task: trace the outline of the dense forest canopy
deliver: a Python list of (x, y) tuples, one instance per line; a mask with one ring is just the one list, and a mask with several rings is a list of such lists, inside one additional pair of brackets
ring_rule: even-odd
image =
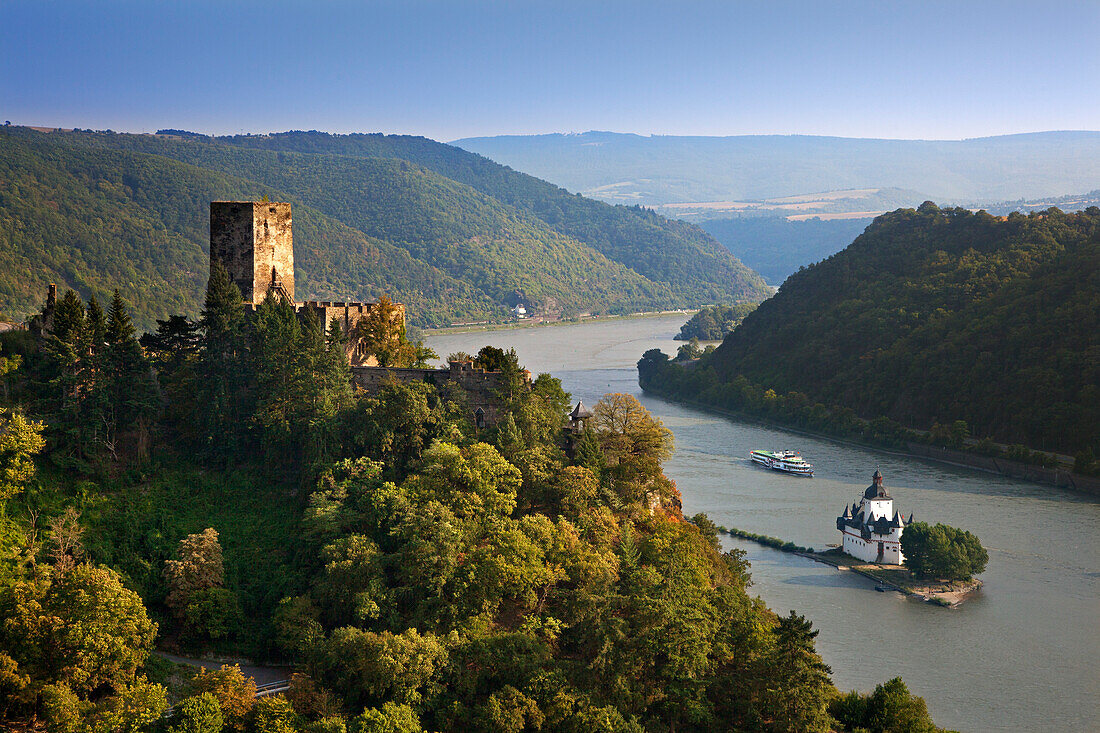
[(941, 209), (928, 202), (916, 210), (904, 209), (880, 217), (845, 250), (788, 278), (779, 292), (750, 314), (711, 356), (703, 359), (677, 386), (662, 382), (684, 396), (726, 403), (715, 395), (725, 389), (746, 394), (750, 384), (779, 396), (798, 393), (790, 407), (845, 408), (866, 419), (883, 418), (920, 431), (961, 421), (969, 436), (1072, 453), (1100, 448), (1100, 262), (1100, 208), (1069, 215), (1058, 210), (999, 218), (962, 209)]
[[(60, 294), (51, 331), (37, 341), (24, 331), (2, 335), (5, 401), (0, 410), (0, 692), (0, 726), (66, 731), (242, 731), (262, 733), (454, 730), (487, 731), (824, 731), (858, 723), (877, 694), (839, 696), (815, 647), (812, 623), (793, 611), (780, 617), (749, 594), (749, 567), (740, 551), (723, 552), (711, 521), (681, 516), (678, 490), (660, 466), (673, 450), (672, 434), (631, 395), (605, 395), (581, 432), (563, 430), (572, 400), (551, 374), (530, 379), (512, 351), (482, 348), (477, 359), (500, 370), (499, 424), (478, 428), (462, 391), (393, 382), (372, 393), (353, 390), (340, 334), (273, 296), (249, 312), (223, 269), (216, 268), (207, 287), (200, 320), (166, 318), (139, 343), (126, 303), (116, 289), (107, 308), (70, 290)], [(288, 694), (254, 700), (255, 687), (232, 665), (174, 684), (152, 651), (154, 643), (195, 654), (217, 651), (292, 662), (295, 670)], [(891, 680), (894, 698), (922, 730), (934, 730), (922, 702)]]
[(192, 135), (133, 135), (84, 131), (43, 133), (11, 126), (0, 130), (0, 236), (5, 246), (0, 251), (0, 311), (23, 317), (39, 307), (47, 281), (104, 298), (116, 285), (135, 306), (135, 320), (144, 327), (174, 312), (196, 313), (205, 272), (209, 200), (270, 198), (294, 203), (298, 288), (304, 297), (335, 300), (366, 299), (387, 293), (408, 306), (411, 321), (419, 325), (443, 325), (454, 321), (508, 318), (508, 309), (522, 301), (530, 310), (554, 316), (687, 307), (718, 301), (760, 300), (766, 293), (762, 280), (700, 229), (638, 208), (613, 207), (577, 196), (464, 151), (420, 137), (310, 133), (216, 139)]

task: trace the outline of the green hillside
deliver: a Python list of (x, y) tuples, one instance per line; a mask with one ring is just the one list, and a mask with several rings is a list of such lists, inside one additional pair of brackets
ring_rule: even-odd
[[(760, 299), (763, 282), (699, 229), (665, 220), (650, 213), (584, 202), (594, 212), (585, 240), (548, 223), (527, 208), (515, 206), (467, 184), (415, 162), (395, 157), (400, 153), (445, 170), (457, 169), (453, 161), (465, 157), (508, 178), (522, 179), (526, 188), (556, 192), (576, 209), (579, 198), (456, 149), (421, 138), (308, 134), (263, 137), (255, 140), (329, 141), (328, 149), (302, 144), (303, 151), (251, 149), (238, 138), (74, 132), (39, 133), (23, 128), (5, 128), (0, 163), (7, 172), (3, 210), (10, 258), (21, 252), (27, 277), (15, 266), (0, 277), (0, 309), (18, 317), (37, 309), (46, 282), (55, 281), (87, 294), (108, 292), (119, 281), (143, 326), (167, 312), (195, 312), (204, 275), (208, 200), (267, 196), (295, 203), (297, 286), (302, 296), (332, 299), (370, 298), (386, 292), (407, 303), (412, 321), (434, 326), (460, 320), (506, 317), (506, 308), (520, 301), (548, 313), (617, 312), (696, 305), (717, 299)], [(382, 141), (375, 158), (368, 147), (347, 145), (360, 139)], [(170, 242), (154, 246), (145, 231), (163, 231)], [(142, 271), (143, 277), (120, 277), (128, 268)], [(341, 143), (354, 155), (332, 155)], [(51, 211), (57, 197), (69, 200)]]
[(677, 220), (666, 219), (640, 207), (612, 206), (571, 193), (557, 186), (456, 147), (413, 136), (355, 135), (332, 135), (316, 132), (291, 132), (282, 134), (218, 138), (233, 145), (267, 150), (324, 153), (358, 157), (387, 157), (411, 161), (473, 188), (490, 197), (530, 213), (560, 233), (579, 240), (655, 282), (667, 284), (679, 302), (708, 303), (717, 301), (758, 300), (767, 296), (763, 281), (702, 230)]
[[(207, 273), (208, 202), (217, 199), (286, 198), (283, 191), (157, 156), (113, 150), (69, 146), (41, 135), (0, 135), (0, 210), (3, 216), (0, 235), (0, 311), (17, 317), (30, 315), (40, 307), (48, 282), (106, 301), (116, 286), (133, 305), (139, 326), (147, 327), (173, 313), (197, 314)], [(299, 292), (312, 297), (331, 299), (398, 293), (420, 322), (448, 322), (456, 318), (501, 316), (503, 310), (475, 288), (411, 256), (405, 250), (352, 229), (304, 205), (295, 208), (296, 254)]]
[(694, 383), (668, 387), (679, 394), (723, 403), (722, 390), (740, 377), (779, 394), (798, 392), (804, 402), (845, 407), (866, 418), (886, 417), (918, 430), (963, 419), (974, 436), (1070, 453), (1100, 446), (1100, 280), (1100, 208), (1067, 215), (1054, 208), (1041, 214), (1014, 214), (1004, 219), (960, 209), (942, 210), (928, 202), (916, 210), (899, 210), (879, 218), (844, 251), (790, 276), (778, 293), (745, 319), (710, 358), (695, 367)]

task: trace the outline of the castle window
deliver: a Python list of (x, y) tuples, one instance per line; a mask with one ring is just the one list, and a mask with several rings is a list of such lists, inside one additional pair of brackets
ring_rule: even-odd
[(479, 407), (475, 412), (475, 423), (477, 428), (481, 429), (485, 427), (485, 414), (483, 410)]

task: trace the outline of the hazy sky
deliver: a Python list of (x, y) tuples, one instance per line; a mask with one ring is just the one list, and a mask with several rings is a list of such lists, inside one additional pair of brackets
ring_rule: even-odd
[(422, 134), (440, 140), (479, 135), (597, 130), (663, 134), (802, 133), (864, 137), (957, 138), (1054, 129), (1100, 129), (1100, 2), (929, 1), (663, 2), (452, 2), (407, 0), (399, 2), (265, 2), (0, 0), (0, 119), (22, 124), (142, 131), (171, 127), (210, 133), (261, 132), (294, 129)]

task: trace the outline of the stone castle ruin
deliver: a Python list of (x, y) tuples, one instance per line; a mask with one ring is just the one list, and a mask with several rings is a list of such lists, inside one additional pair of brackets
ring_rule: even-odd
[[(277, 297), (293, 305), (299, 316), (312, 311), (326, 332), (336, 322), (347, 339), (346, 351), (354, 385), (372, 394), (390, 383), (426, 382), (441, 387), (449, 383), (460, 387), (469, 406), (469, 418), (479, 428), (494, 426), (503, 417), (498, 396), (503, 386), (503, 373), (476, 368), (472, 361), (456, 361), (441, 369), (383, 367), (375, 355), (369, 352), (359, 334), (358, 324), (380, 305), (378, 301), (366, 302), (296, 301), (291, 208), (290, 203), (261, 201), (216, 201), (210, 203), (210, 270), (219, 263), (226, 269), (232, 282), (238, 287), (248, 308), (254, 309), (268, 297)], [(28, 326), (37, 334), (51, 332), (57, 299), (56, 285), (50, 284), (44, 309)], [(405, 307), (394, 302), (393, 326), (404, 332)], [(524, 380), (530, 387), (530, 373), (523, 371)]]
[[(255, 308), (267, 297), (280, 297), (292, 304), (298, 312), (313, 311), (326, 332), (335, 321), (347, 338), (347, 357), (352, 367), (379, 365), (377, 358), (366, 351), (356, 333), (359, 322), (377, 306), (377, 302), (295, 301), (295, 290), (291, 204), (283, 202), (260, 202), (216, 201), (210, 203), (210, 267), (220, 262), (227, 271), (231, 280), (240, 290), (246, 305)], [(396, 303), (395, 319), (400, 319), (399, 327), (404, 328), (405, 309), (403, 305)]]
[[(267, 297), (280, 297), (293, 304), (299, 314), (312, 310), (326, 332), (335, 321), (347, 338), (347, 353), (354, 383), (365, 391), (376, 392), (388, 383), (428, 382), (438, 387), (448, 383), (457, 384), (467, 397), (471, 419), (478, 428), (495, 425), (501, 417), (498, 394), (502, 385), (502, 374), (475, 368), (471, 361), (453, 362), (443, 369), (382, 367), (374, 354), (368, 353), (357, 333), (357, 326), (379, 303), (372, 302), (295, 301), (295, 288), (291, 204), (283, 202), (252, 201), (244, 202), (217, 201), (210, 204), (210, 267), (221, 262), (241, 292), (247, 306), (254, 308)], [(396, 302), (395, 325), (403, 330), (405, 321), (405, 307)], [(525, 372), (524, 376), (530, 384), (530, 374)]]

